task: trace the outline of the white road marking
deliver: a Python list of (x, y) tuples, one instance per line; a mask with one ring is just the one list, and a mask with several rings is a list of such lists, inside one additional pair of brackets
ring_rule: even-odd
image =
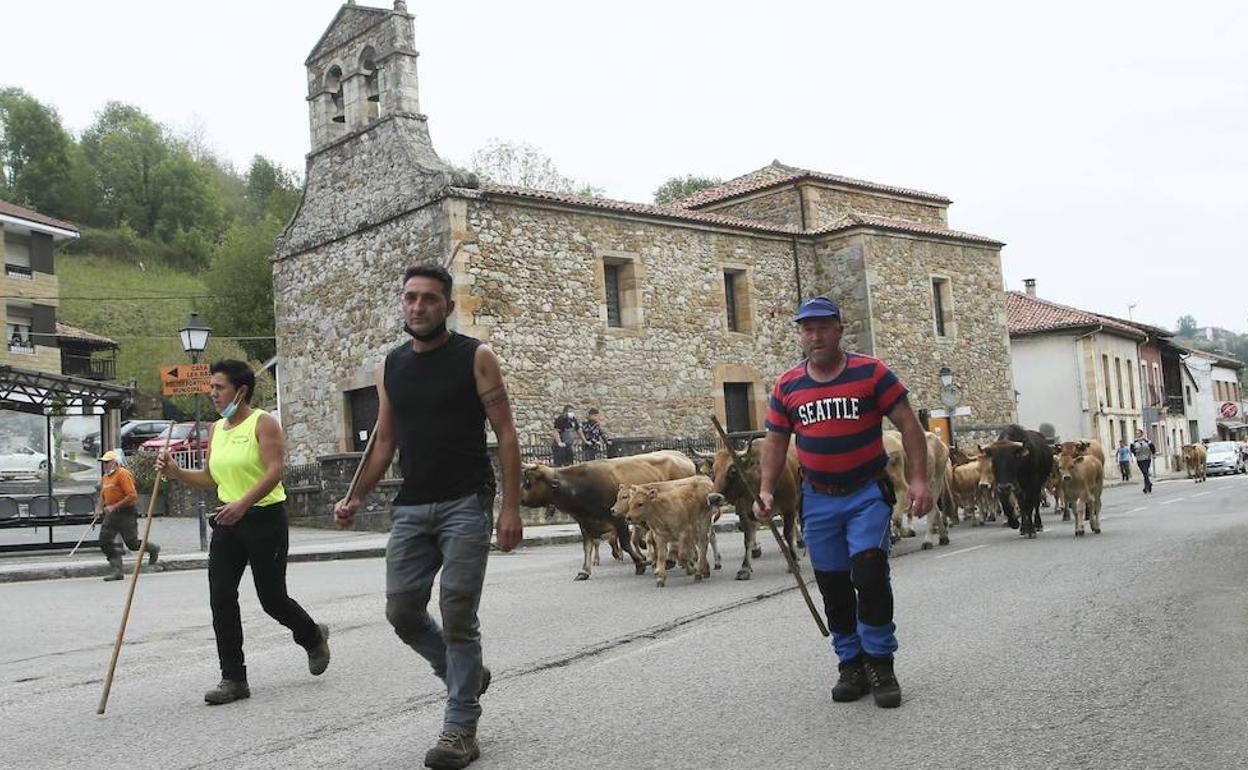
[(1207, 492), (1202, 492), (1194, 494), (1190, 497), (1199, 497), (1207, 495), (1212, 493), (1212, 491), (1205, 491)]
[(1132, 513), (1146, 510), (1148, 506), (1139, 506), (1141, 507), (1134, 508), (1126, 512), (1128, 513)]
[(1180, 497), (1160, 502), (1159, 505), (1167, 505), (1184, 500), (1189, 499), (1186, 497)]
[(989, 547), (988, 543), (974, 546), (946, 553), (938, 555), (934, 558), (941, 559)]

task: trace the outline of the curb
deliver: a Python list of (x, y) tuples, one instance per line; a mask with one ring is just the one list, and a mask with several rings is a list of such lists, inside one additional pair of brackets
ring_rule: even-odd
[[(99, 558), (77, 564), (19, 565), (9, 568), (0, 567), (0, 583), (8, 583), (106, 576), (110, 571), (106, 562)], [(288, 554), (288, 564), (353, 559), (380, 558), (385, 556), (386, 548), (382, 546), (350, 547), (335, 549), (293, 551)], [(207, 569), (207, 553), (162, 555), (155, 568), (145, 567), (144, 572), (168, 572)], [(521, 543), (521, 548), (578, 543), (583, 540), (578, 532), (527, 537)], [(717, 532), (739, 532), (735, 520), (714, 525)], [(127, 575), (131, 574), (133, 562), (128, 560)]]

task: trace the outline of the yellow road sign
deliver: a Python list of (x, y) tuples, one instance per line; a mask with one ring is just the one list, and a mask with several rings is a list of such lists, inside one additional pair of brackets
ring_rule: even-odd
[(210, 380), (209, 364), (179, 364), (160, 366), (160, 373), (163, 394), (167, 396), (180, 395), (193, 395), (197, 393), (206, 394), (210, 392), (209, 384)]

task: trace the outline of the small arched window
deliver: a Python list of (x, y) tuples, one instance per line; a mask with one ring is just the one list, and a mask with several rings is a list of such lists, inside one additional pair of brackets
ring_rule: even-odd
[(345, 113), (342, 82), (342, 69), (334, 64), (328, 71), (325, 78), (325, 89), (331, 93), (332, 111), (331, 120), (336, 123), (345, 123)]
[(370, 122), (376, 120), (380, 115), (380, 96), (379, 69), (376, 62), (375, 49), (371, 45), (364, 48), (360, 56), (360, 70), (363, 74), (365, 79), (366, 113), (366, 120)]

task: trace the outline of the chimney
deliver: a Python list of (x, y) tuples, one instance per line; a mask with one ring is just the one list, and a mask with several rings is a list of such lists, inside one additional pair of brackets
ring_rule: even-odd
[(1023, 281), (1027, 296), (1032, 297), (1036, 297), (1036, 279), (1032, 278), (1028, 278)]

